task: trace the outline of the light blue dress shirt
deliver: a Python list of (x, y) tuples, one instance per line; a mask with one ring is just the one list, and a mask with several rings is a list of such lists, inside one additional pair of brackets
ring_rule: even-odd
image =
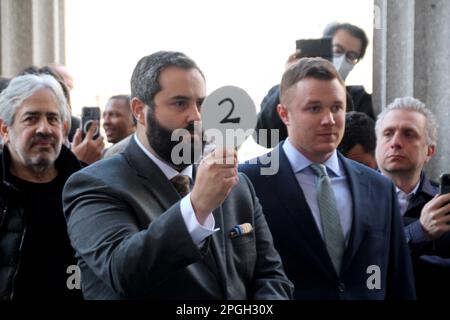
[[(288, 138), (282, 146), (298, 182), (304, 194), (314, 219), (323, 238), (323, 232), (320, 213), (317, 198), (316, 181), (318, 178), (310, 166), (313, 162), (309, 160), (291, 144)], [(352, 197), (348, 180), (344, 169), (338, 158), (336, 150), (329, 159), (323, 163), (327, 169), (327, 173), (330, 178), (331, 184), (336, 200), (337, 209), (344, 235), (346, 245), (348, 245), (352, 221), (353, 213)]]

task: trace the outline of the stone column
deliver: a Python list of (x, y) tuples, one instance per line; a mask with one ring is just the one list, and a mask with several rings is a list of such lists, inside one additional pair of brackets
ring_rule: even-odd
[(40, 66), (55, 62), (61, 63), (65, 60), (64, 47), (64, 34), (65, 30), (64, 23), (64, 0), (33, 0), (33, 27), (34, 35), (33, 39), (34, 51), (34, 64)]
[(33, 42), (33, 60), (36, 65), (43, 65), (54, 61), (56, 52), (55, 47), (55, 15), (54, 0), (33, 0), (33, 29), (34, 33)]
[(57, 60), (54, 61), (60, 64), (64, 64), (66, 63), (65, 44), (65, 34), (66, 30), (65, 25), (65, 0), (56, 0), (57, 2), (57, 6), (58, 10), (56, 15), (57, 19), (57, 26), (58, 34), (57, 39), (58, 41), (56, 46), (57, 48)]
[(33, 35), (32, 12), (32, 0), (1, 0), (1, 57), (1, 66), (2, 75), (9, 77), (14, 76), (25, 67), (33, 64)]
[(3, 76), (13, 76), (25, 68), (31, 65), (41, 66), (52, 62), (61, 63), (65, 63), (64, 8), (64, 0), (0, 0), (0, 8), (1, 52), (0, 56), (1, 60), (1, 72)]
[(1, 17), (2, 7), (0, 2), (0, 77), (3, 73), (2, 63), (2, 46), (1, 35), (3, 34), (2, 29), (2, 15)]
[(415, 37), (414, 86), (414, 95), (432, 109), (438, 120), (440, 127), (438, 133), (438, 146), (437, 153), (428, 166), (428, 173), (436, 180), (442, 172), (450, 172), (450, 144), (448, 143), (450, 131), (450, 38), (448, 34), (450, 27), (450, 1), (446, 0), (416, 0), (415, 29), (416, 33)]
[(433, 179), (437, 179), (441, 172), (450, 172), (450, 149), (450, 145), (445, 142), (450, 131), (450, 119), (449, 115), (450, 93), (449, 87), (450, 79), (450, 38), (447, 33), (450, 28), (450, 1), (444, 0), (375, 0), (376, 12), (380, 13), (380, 27), (374, 29), (374, 92), (373, 96), (375, 113), (377, 113), (395, 98), (402, 96), (413, 96), (424, 102), (436, 115), (440, 126), (439, 133), (438, 152), (428, 166), (427, 171)]

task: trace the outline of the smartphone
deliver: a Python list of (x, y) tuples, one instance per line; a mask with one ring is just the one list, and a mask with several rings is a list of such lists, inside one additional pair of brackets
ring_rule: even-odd
[(307, 57), (321, 57), (330, 61), (332, 61), (333, 56), (332, 47), (332, 37), (324, 37), (326, 38), (314, 39), (306, 39), (296, 40), (296, 48), (301, 50), (300, 58)]
[(93, 121), (97, 121), (98, 125), (93, 137), (94, 140), (99, 137), (100, 115), (100, 108), (98, 107), (83, 107), (82, 110), (81, 124), (82, 132), (82, 139), (84, 139), (89, 129), (93, 122)]
[(441, 194), (445, 194), (450, 193), (450, 174), (448, 173), (444, 173), (440, 175), (439, 192)]

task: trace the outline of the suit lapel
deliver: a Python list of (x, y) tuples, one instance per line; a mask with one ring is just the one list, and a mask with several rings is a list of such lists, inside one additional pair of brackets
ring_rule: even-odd
[(142, 180), (144, 187), (154, 195), (153, 200), (159, 203), (163, 211), (163, 212), (170, 208), (175, 202), (179, 201), (180, 197), (176, 190), (164, 174), (159, 168), (141, 149), (137, 144), (133, 137), (125, 150), (124, 154), (131, 167), (135, 169), (136, 173)]
[[(137, 175), (142, 179), (142, 183), (146, 190), (150, 191), (153, 195), (153, 200), (158, 202), (163, 212), (170, 208), (173, 204), (180, 200), (180, 196), (169, 180), (154, 162), (146, 155), (132, 138), (124, 153), (126, 158), (130, 165), (135, 170)], [(214, 257), (216, 270), (212, 270), (218, 277), (218, 281), (223, 287), (223, 291), (226, 297), (227, 287), (226, 278), (226, 258), (224, 238), (226, 234), (224, 228), (224, 224), (221, 205), (212, 213), (216, 222), (216, 226), (220, 226), (221, 230), (213, 234), (210, 238), (210, 247), (211, 253)], [(194, 165), (193, 172), (193, 178), (195, 179), (197, 169)]]
[(370, 205), (369, 200), (369, 193), (370, 195), (369, 185), (364, 177), (363, 171), (359, 170), (347, 159), (338, 153), (339, 158), (344, 167), (347, 175), (347, 179), (349, 184), (352, 197), (352, 204), (353, 208), (352, 213), (352, 224), (349, 241), (344, 255), (344, 259), (342, 269), (342, 274), (351, 263), (363, 239), (365, 231), (365, 222), (367, 221), (366, 216), (369, 212)]
[(422, 172), (420, 177), (421, 181), (418, 189), (416, 193), (412, 198), (404, 215), (404, 220), (406, 225), (416, 220), (420, 217), (421, 210), (425, 203), (431, 200), (438, 192), (438, 187), (433, 187), (429, 179), (426, 177), (424, 172)]
[[(325, 267), (329, 273), (335, 273), (332, 263), (311, 211), (307, 203), (306, 199), (289, 162), (280, 144), (275, 151), (279, 153), (280, 164), (278, 174), (265, 176), (269, 179), (268, 186), (271, 186), (276, 194), (280, 204), (280, 210), (275, 214), (282, 215), (288, 215), (289, 221), (293, 221), (296, 225), (295, 232), (301, 235), (293, 238), (299, 248), (305, 247), (305, 241), (309, 251), (320, 260), (317, 267)], [(291, 228), (288, 221), (286, 228)]]

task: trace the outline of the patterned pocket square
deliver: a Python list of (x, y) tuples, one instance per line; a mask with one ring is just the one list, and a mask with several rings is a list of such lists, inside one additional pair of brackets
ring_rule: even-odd
[(234, 238), (251, 233), (253, 229), (252, 225), (249, 223), (245, 223), (243, 224), (237, 225), (233, 227), (229, 234), (230, 238)]

